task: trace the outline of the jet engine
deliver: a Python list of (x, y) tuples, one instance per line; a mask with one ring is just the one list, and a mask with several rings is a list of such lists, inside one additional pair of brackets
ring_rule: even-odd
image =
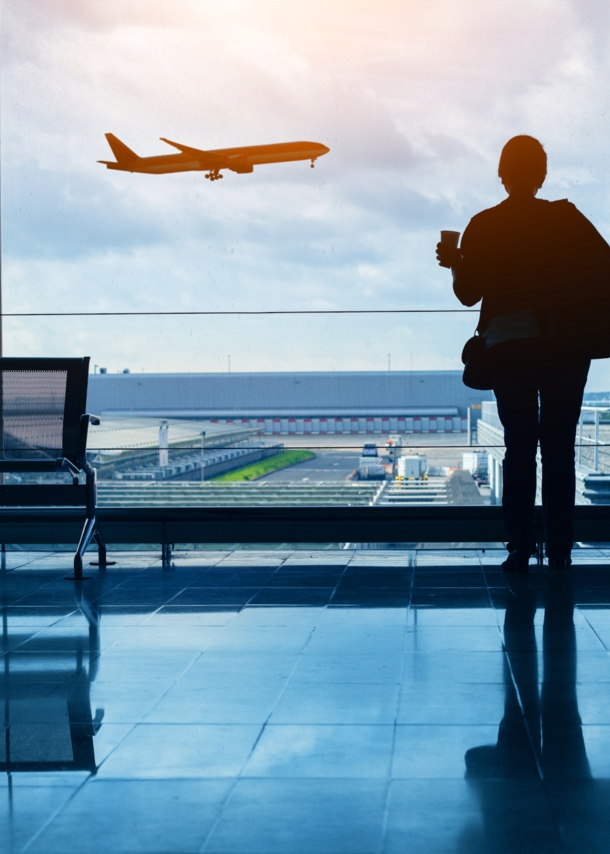
[(252, 173), (254, 169), (253, 165), (245, 155), (234, 155), (236, 156), (229, 157), (226, 164), (229, 169), (239, 174)]

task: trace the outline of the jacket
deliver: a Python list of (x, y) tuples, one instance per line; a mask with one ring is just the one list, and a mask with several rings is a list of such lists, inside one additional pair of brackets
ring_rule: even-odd
[(552, 336), (578, 347), (593, 350), (588, 355), (593, 358), (610, 356), (610, 247), (588, 219), (568, 200), (550, 201), (535, 198), (521, 199), (509, 197), (501, 203), (474, 216), (466, 228), (461, 241), (462, 262), (454, 276), (454, 292), (463, 305), (471, 306), (482, 300), (478, 331), (482, 335), (491, 319), (521, 311), (533, 311), (536, 315), (542, 337)]

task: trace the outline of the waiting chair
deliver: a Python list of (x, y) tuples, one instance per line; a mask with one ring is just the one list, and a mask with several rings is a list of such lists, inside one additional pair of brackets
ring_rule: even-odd
[[(96, 473), (85, 457), (89, 424), (100, 424), (100, 418), (86, 413), (89, 358), (0, 358), (0, 473), (33, 473), (70, 472), (73, 484), (40, 483), (0, 485), (0, 507), (84, 506), (87, 515), (74, 559), (74, 574), (65, 577), (76, 580), (83, 580), (83, 556), (92, 539), (97, 543), (100, 569), (108, 564), (106, 550), (96, 515)], [(85, 474), (85, 484), (78, 483), (80, 473)]]

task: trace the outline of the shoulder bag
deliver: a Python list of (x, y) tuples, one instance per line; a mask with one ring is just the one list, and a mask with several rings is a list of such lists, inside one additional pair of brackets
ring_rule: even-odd
[(461, 358), (464, 365), (463, 377), (463, 381), (466, 386), (478, 390), (488, 390), (492, 388), (491, 378), (486, 356), (485, 343), (485, 339), (475, 333), (465, 344), (462, 353)]

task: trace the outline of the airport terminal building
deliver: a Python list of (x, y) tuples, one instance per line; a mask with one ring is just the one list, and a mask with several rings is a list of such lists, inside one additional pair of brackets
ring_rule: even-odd
[(475, 391), (463, 385), (461, 371), (391, 371), (387, 372), (281, 372), (265, 373), (95, 374), (90, 377), (88, 404), (90, 411), (99, 415), (203, 419), (218, 423), (236, 424), (257, 428), (268, 435), (380, 434), (389, 433), (450, 433), (467, 431), (468, 409), (494, 397), (491, 391)]

